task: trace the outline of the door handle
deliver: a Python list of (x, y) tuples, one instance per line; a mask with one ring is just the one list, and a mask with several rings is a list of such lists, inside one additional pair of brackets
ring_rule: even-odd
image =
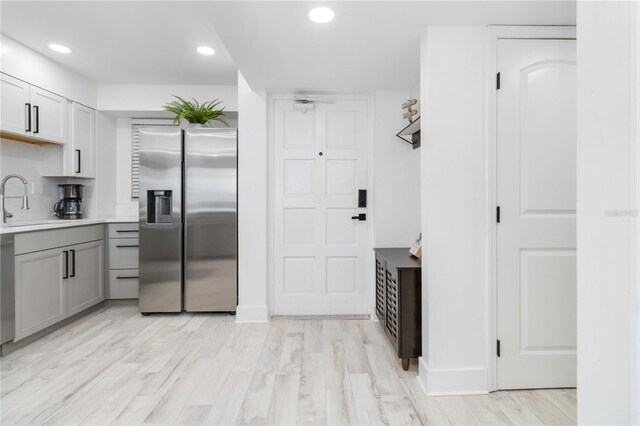
[(365, 213), (361, 213), (356, 216), (353, 216), (351, 217), (353, 220), (366, 221), (366, 215)]
[(132, 248), (139, 247), (139, 245), (116, 245), (116, 248)]
[(39, 106), (33, 106), (33, 108), (35, 119), (35, 127), (33, 131), (34, 135), (35, 133), (39, 133)]
[(63, 250), (64, 258), (64, 268), (63, 279), (68, 279), (69, 277), (69, 267), (68, 260), (69, 262), (68, 252), (66, 249), (64, 252)]
[(31, 103), (27, 103), (25, 104), (26, 110), (26, 132), (30, 132), (32, 131), (31, 118)]
[(80, 173), (81, 171), (81, 151), (80, 149), (76, 149), (77, 159), (77, 168), (76, 173)]
[(139, 279), (139, 277), (137, 276), (118, 276), (115, 278), (119, 280), (124, 279)]
[(71, 275), (70, 273), (69, 277), (75, 277), (76, 269), (75, 255), (76, 251), (74, 250), (70, 250), (71, 256), (71, 260), (72, 264)]

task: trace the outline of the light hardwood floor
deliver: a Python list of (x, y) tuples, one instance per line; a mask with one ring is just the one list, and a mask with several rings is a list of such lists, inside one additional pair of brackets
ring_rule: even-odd
[(365, 320), (274, 320), (266, 324), (236, 324), (230, 315), (193, 314), (141, 316), (132, 304), (115, 304), (99, 310), (1, 359), (1, 416), (2, 424), (284, 424), (576, 424), (576, 393), (570, 389), (501, 392), (475, 396), (425, 397), (417, 380), (417, 367), (413, 362), (409, 371), (404, 372), (376, 322)]

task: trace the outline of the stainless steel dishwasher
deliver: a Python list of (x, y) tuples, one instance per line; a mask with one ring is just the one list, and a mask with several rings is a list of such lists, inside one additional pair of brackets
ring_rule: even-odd
[(13, 340), (15, 336), (15, 283), (14, 234), (1, 234), (0, 237), (0, 329), (0, 345)]

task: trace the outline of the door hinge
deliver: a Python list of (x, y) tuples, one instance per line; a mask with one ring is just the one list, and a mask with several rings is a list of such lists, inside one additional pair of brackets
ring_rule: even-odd
[(499, 223), (501, 218), (500, 206), (497, 206), (496, 209), (496, 222)]
[(496, 90), (499, 90), (500, 88), (500, 72), (498, 72), (496, 78)]
[(497, 357), (500, 357), (501, 355), (501, 349), (500, 340), (497, 340)]

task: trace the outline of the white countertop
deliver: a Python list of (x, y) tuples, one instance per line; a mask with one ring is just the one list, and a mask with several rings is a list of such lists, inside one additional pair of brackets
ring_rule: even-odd
[(59, 219), (26, 221), (22, 222), (8, 222), (10, 223), (0, 225), (0, 234), (12, 234), (25, 232), (46, 230), (67, 227), (81, 226), (97, 224), (114, 223), (137, 223), (140, 219), (136, 216), (130, 216), (126, 217), (116, 217), (110, 218), (88, 219), (66, 220)]

